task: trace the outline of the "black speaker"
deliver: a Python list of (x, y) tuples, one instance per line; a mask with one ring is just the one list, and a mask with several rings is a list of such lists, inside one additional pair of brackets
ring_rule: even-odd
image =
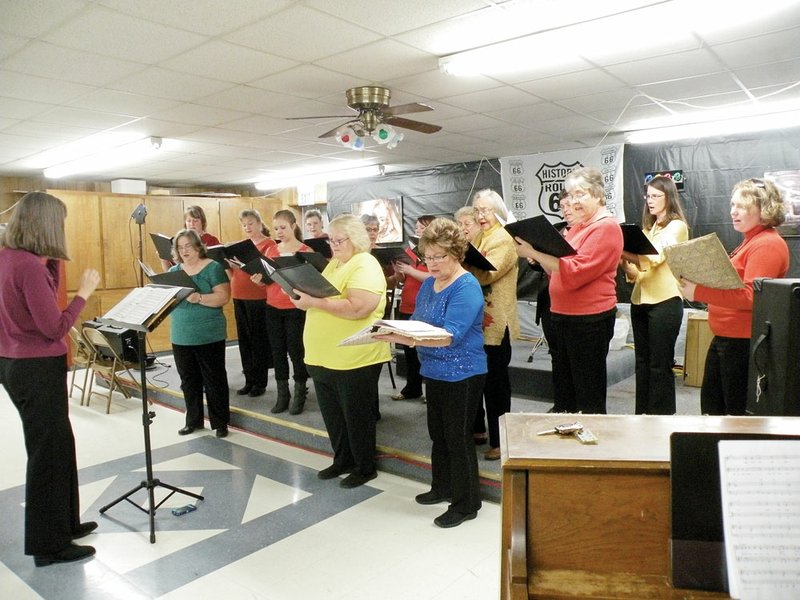
[[(96, 321), (90, 320), (83, 323), (84, 327), (91, 327), (102, 332), (115, 352), (126, 362), (139, 363), (138, 348), (138, 340), (136, 332), (132, 330), (100, 323)], [(103, 355), (103, 348), (98, 349)]]
[(760, 278), (753, 281), (754, 301), (749, 366), (747, 412), (759, 416), (800, 416), (800, 318), (800, 279), (774, 279)]

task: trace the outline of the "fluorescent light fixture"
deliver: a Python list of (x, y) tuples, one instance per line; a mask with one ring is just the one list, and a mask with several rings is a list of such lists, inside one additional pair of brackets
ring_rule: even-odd
[[(767, 17), (794, 4), (797, 0), (763, 0), (759, 2), (757, 14), (743, 9), (722, 10), (719, 3), (706, 0), (673, 0), (668, 2), (636, 3), (623, 3), (618, 7), (613, 3), (607, 3), (607, 8), (598, 9), (596, 4), (580, 8), (572, 7), (571, 15), (581, 15), (584, 20), (570, 22), (566, 19), (550, 18), (545, 14), (539, 22), (533, 14), (529, 21), (541, 24), (542, 30), (445, 56), (439, 59), (439, 67), (442, 72), (457, 76), (502, 74), (517, 71), (545, 71), (564, 65), (588, 68), (592, 62), (614, 56), (635, 54), (653, 48), (697, 47), (695, 35), (728, 29)], [(511, 10), (506, 18), (511, 21), (524, 17)], [(669, 31), (668, 35), (654, 34), (654, 23), (660, 31)], [(543, 7), (535, 9), (544, 12), (550, 7)], [(561, 10), (554, 5), (550, 10)]]
[(683, 139), (699, 138), (752, 132), (800, 126), (800, 105), (796, 102), (791, 103), (751, 104), (714, 110), (695, 112), (683, 115), (677, 115), (667, 118), (637, 122), (628, 127), (627, 142), (634, 144), (641, 144)]
[(254, 185), (256, 189), (263, 191), (280, 189), (292, 187), (311, 186), (328, 182), (364, 178), (382, 175), (384, 171), (384, 165), (369, 165), (352, 168), (341, 169), (310, 173), (309, 172), (292, 174), (288, 173), (271, 179), (258, 181)]
[(156, 153), (167, 143), (171, 143), (171, 140), (164, 140), (159, 137), (147, 137), (130, 143), (111, 148), (73, 160), (56, 164), (44, 170), (43, 175), (47, 178), (56, 179), (79, 173), (96, 173), (154, 158)]

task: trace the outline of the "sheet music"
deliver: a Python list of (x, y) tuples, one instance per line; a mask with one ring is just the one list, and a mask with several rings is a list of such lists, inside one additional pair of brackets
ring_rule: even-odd
[(731, 598), (743, 600), (794, 600), (800, 597), (800, 442), (793, 440), (738, 440), (719, 442), (721, 489), (726, 558)]
[(102, 318), (130, 324), (144, 325), (150, 317), (160, 312), (183, 288), (175, 287), (156, 287), (146, 286), (133, 289), (126, 297), (105, 314)]

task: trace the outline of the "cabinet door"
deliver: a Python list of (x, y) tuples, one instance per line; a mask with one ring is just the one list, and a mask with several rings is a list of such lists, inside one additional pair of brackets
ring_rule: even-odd
[(104, 260), (102, 275), (105, 289), (128, 288), (137, 287), (139, 272), (138, 262), (139, 254), (139, 228), (130, 216), (136, 208), (145, 201), (144, 197), (112, 195), (103, 195), (100, 200), (102, 236), (102, 245)]
[[(69, 292), (77, 290), (80, 277), (84, 270), (88, 268), (97, 269), (102, 275), (104, 262), (100, 215), (99, 195), (94, 193), (48, 190), (48, 192), (62, 200), (67, 205), (67, 216), (65, 226), (68, 252), (71, 260), (66, 262), (66, 287)], [(106, 287), (107, 283), (104, 278), (100, 284), (101, 288)]]

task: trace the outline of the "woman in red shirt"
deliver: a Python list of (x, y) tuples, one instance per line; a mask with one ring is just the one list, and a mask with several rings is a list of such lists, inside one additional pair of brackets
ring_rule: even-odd
[[(394, 265), (394, 273), (403, 284), (398, 311), (398, 319), (409, 320), (415, 309), (417, 294), (423, 282), (431, 276), (426, 265), (409, 246), (406, 251), (408, 261), (397, 260)], [(420, 364), (415, 347), (403, 345), (406, 368), (406, 385), (398, 394), (391, 396), (392, 400), (418, 399), (422, 397), (422, 378), (420, 374)], [(435, 219), (434, 215), (422, 215), (415, 222), (415, 235), (420, 239), (426, 227)]]
[(713, 289), (684, 280), (679, 282), (684, 299), (708, 303), (709, 325), (714, 334), (706, 358), (704, 377), (701, 389), (701, 413), (713, 415), (744, 415), (746, 407), (750, 341), (752, 324), (753, 296), (752, 281), (759, 277), (776, 278), (785, 277), (789, 267), (789, 251), (786, 243), (775, 228), (785, 221), (784, 206), (780, 191), (772, 182), (760, 179), (749, 179), (736, 184), (730, 203), (733, 228), (744, 235), (744, 240), (731, 254), (731, 260), (744, 284), (743, 288), (732, 290)]
[[(263, 286), (253, 282), (247, 273), (232, 265), (231, 274), (231, 294), (233, 301), (239, 349), (246, 385), (237, 391), (237, 395), (247, 395), (251, 397), (257, 397), (264, 394), (268, 383), (268, 371), (272, 364), (267, 325)], [(268, 231), (258, 211), (251, 209), (245, 209), (239, 213), (239, 219), (246, 237), (252, 241), (261, 254), (266, 254), (269, 248), (277, 245), (268, 235)]]
[[(281, 413), (289, 409), (289, 413), (294, 415), (302, 413), (307, 396), (307, 384), (308, 375), (304, 361), (303, 329), (305, 322), (305, 311), (298, 309), (278, 284), (272, 282), (267, 286), (266, 299), (267, 322), (270, 333), (269, 339), (277, 386), (277, 400), (270, 412)], [(312, 252), (312, 249), (303, 243), (301, 230), (292, 211), (284, 209), (276, 212), (273, 218), (273, 229), (278, 244), (268, 249), (266, 256), (273, 258), (284, 255), (293, 255), (297, 252)], [(294, 376), (294, 396), (290, 394), (288, 382), (289, 376), (289, 361), (286, 354), (292, 361)]]

